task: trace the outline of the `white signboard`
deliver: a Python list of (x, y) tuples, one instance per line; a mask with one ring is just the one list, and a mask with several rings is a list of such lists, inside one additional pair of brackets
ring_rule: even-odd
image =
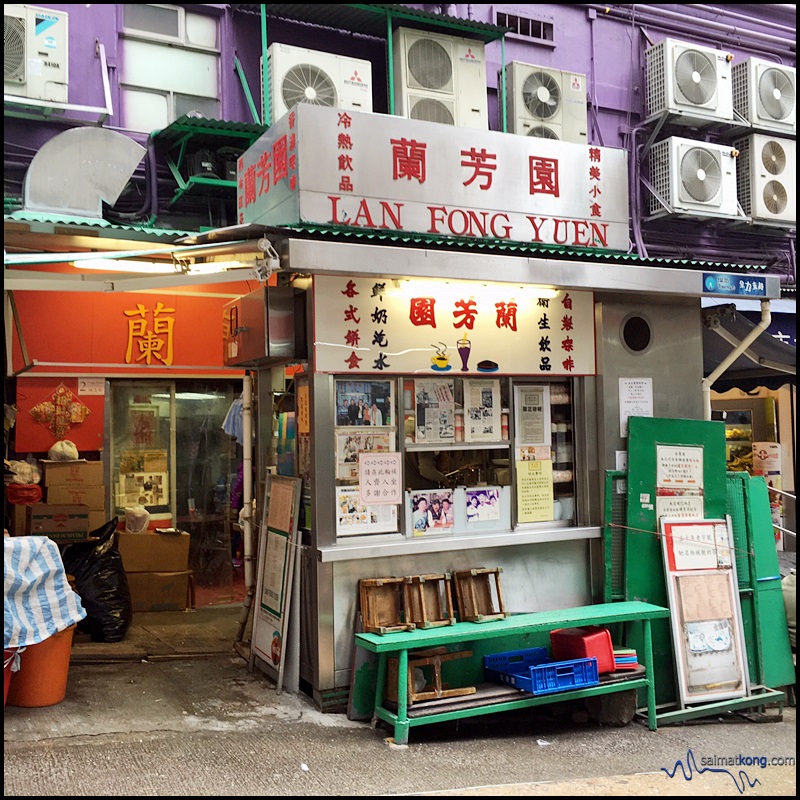
[(547, 377), (593, 375), (595, 370), (594, 310), (593, 293), (542, 289), (511, 284), (480, 284), (472, 281), (392, 280), (317, 275), (314, 279), (315, 371), (340, 373), (379, 372), (433, 376), (511, 374)]
[(657, 488), (698, 491), (703, 489), (703, 447), (657, 445), (656, 474), (656, 484)]
[(360, 499), (363, 504), (367, 505), (392, 504), (400, 504), (403, 500), (402, 475), (401, 454), (397, 452), (381, 453), (363, 453), (359, 453), (359, 477)]
[(629, 246), (628, 154), (625, 150), (432, 123), (392, 115), (363, 113), (302, 103), (279, 120), (239, 159), (237, 178), (238, 222), (244, 224), (289, 225), (307, 223), (451, 236), (495, 239), (572, 247), (627, 251)]

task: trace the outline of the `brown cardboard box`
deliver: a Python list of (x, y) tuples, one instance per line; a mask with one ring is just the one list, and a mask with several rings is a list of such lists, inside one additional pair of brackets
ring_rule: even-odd
[(27, 534), (27, 505), (20, 505), (15, 504), (9, 505), (11, 530), (10, 532), (12, 536), (18, 536)]
[(43, 483), (48, 489), (55, 486), (103, 486), (103, 464), (99, 461), (88, 461), (80, 459), (75, 461), (61, 461), (43, 460)]
[(93, 486), (75, 485), (69, 484), (51, 486), (47, 487), (46, 499), (49, 504), (82, 504), (87, 506), (92, 510), (105, 510), (105, 487), (101, 485)]
[(72, 504), (58, 504), (38, 503), (25, 507), (27, 514), (26, 533), (33, 535), (45, 535), (58, 542), (70, 542), (83, 541), (88, 538), (89, 526), (89, 509), (86, 505)]
[(98, 509), (90, 509), (89, 514), (89, 532), (90, 534), (109, 522), (111, 518), (108, 517), (104, 509), (96, 510)]
[(189, 552), (190, 535), (185, 532), (174, 534), (160, 534), (151, 532), (135, 533), (117, 531), (117, 546), (122, 558), (124, 568), (127, 573), (150, 572), (179, 572), (187, 569)]
[(189, 571), (179, 571), (175, 572), (135, 572), (126, 574), (131, 596), (132, 611), (166, 611), (183, 610), (187, 608)]

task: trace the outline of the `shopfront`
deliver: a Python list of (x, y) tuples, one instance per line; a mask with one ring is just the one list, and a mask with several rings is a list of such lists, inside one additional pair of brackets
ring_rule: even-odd
[[(278, 290), (305, 291), (304, 329), (309, 351), (295, 380), (295, 474), (303, 479), (299, 676), (322, 708), (336, 708), (350, 686), (360, 579), (445, 573), (470, 568), (500, 568), (505, 607), (510, 613), (561, 609), (597, 602), (603, 594), (603, 487), (605, 470), (624, 469), (628, 416), (703, 419), (701, 298), (710, 273), (628, 258), (627, 156), (624, 151), (456, 129), (397, 118), (347, 113), (303, 104), (273, 126), (239, 161), (239, 226), (210, 233), (203, 241), (267, 237), (276, 251)], [(760, 275), (745, 282), (732, 276), (730, 293), (751, 292), (764, 299), (778, 296), (778, 279)]]

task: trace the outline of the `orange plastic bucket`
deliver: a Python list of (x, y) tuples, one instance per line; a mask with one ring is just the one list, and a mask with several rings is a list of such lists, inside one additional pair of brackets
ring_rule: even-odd
[(7, 704), (12, 706), (27, 707), (41, 707), (59, 704), (65, 696), (70, 657), (75, 625), (49, 637), (40, 643), (28, 646), (20, 654), (20, 669), (12, 675), (8, 691)]
[(4, 708), (7, 702), (12, 673), (12, 667), (17, 648), (8, 648), (4, 650)]

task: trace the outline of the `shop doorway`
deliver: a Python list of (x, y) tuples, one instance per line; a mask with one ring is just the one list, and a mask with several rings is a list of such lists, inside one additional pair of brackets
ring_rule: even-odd
[(230, 425), (230, 415), (242, 390), (242, 380), (121, 381), (111, 381), (108, 442), (111, 473), (111, 511), (124, 521), (127, 507), (142, 506), (150, 513), (150, 527), (178, 528), (192, 534), (188, 567), (192, 572), (197, 606), (240, 602), (244, 596), (244, 577), (242, 568), (236, 487), (242, 456), (242, 443), (235, 434), (242, 426)]

